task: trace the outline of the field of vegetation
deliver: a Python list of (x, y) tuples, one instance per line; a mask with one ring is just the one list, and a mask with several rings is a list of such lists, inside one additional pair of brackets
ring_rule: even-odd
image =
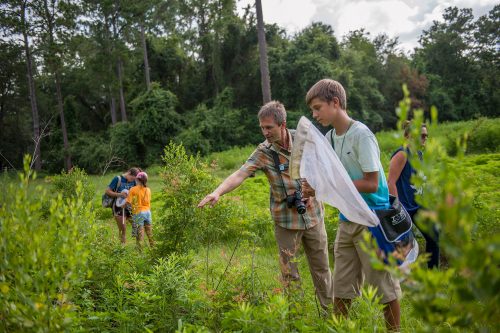
[[(165, 148), (161, 164), (149, 168), (156, 247), (138, 251), (128, 229), (126, 246), (121, 246), (111, 210), (100, 206), (101, 195), (114, 174), (91, 176), (77, 167), (70, 173), (35, 178), (29, 170), (27, 160), (24, 174), (2, 174), (0, 181), (0, 331), (7, 332), (164, 332), (238, 331), (243, 332), (379, 332), (385, 330), (381, 308), (373, 289), (366, 287), (361, 298), (355, 301), (349, 319), (320, 315), (305, 257), (299, 254), (298, 261), (303, 283), (297, 290), (285, 290), (279, 274), (278, 257), (268, 205), (268, 185), (264, 175), (259, 173), (223, 199), (212, 209), (197, 209), (196, 204), (224, 178), (241, 165), (254, 147), (236, 148), (202, 157), (188, 155), (183, 146), (171, 143)], [(379, 265), (403, 277), (402, 332), (439, 331), (495, 332), (500, 330), (500, 203), (500, 119), (479, 119), (473, 121), (441, 124), (429, 128), (430, 139), (425, 152), (425, 162), (418, 166), (428, 177), (423, 205), (428, 208), (425, 221), (437, 223), (442, 231), (442, 264), (441, 270), (427, 271), (423, 258), (414, 266), (409, 276), (403, 276), (396, 267)], [(386, 173), (391, 152), (399, 145), (401, 139), (395, 131), (377, 133)], [(327, 206), (326, 225), (332, 254), (337, 224), (337, 210)], [(464, 133), (468, 133), (467, 145), (463, 144)]]

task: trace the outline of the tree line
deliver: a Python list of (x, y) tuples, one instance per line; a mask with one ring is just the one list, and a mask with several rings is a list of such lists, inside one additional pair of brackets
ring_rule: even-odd
[[(145, 166), (157, 162), (166, 144), (171, 141), (182, 142), (188, 151), (206, 153), (257, 142), (261, 139), (255, 116), (260, 105), (271, 97), (284, 103), (289, 111), (289, 125), (293, 126), (300, 115), (307, 113), (304, 97), (306, 90), (320, 78), (330, 77), (340, 81), (348, 91), (348, 109), (352, 117), (368, 124), (373, 131), (394, 128), (397, 120), (394, 110), (402, 96), (401, 85), (408, 84), (413, 106), (428, 110), (431, 105), (438, 106), (440, 122), (499, 116), (499, 60), (500, 4), (485, 15), (475, 19), (471, 9), (451, 7), (445, 10), (442, 21), (437, 21), (421, 34), (418, 46), (409, 54), (399, 49), (398, 40), (383, 34), (374, 36), (362, 29), (350, 32), (338, 40), (331, 26), (317, 22), (292, 35), (276, 24), (263, 24), (260, 5), (247, 7), (242, 15), (238, 15), (235, 0), (36, 0), (3, 0), (0, 6), (0, 167), (19, 168), (26, 152), (34, 155), (33, 168), (54, 173), (77, 164), (91, 173), (102, 173), (111, 168), (134, 164)], [(270, 86), (263, 90), (266, 75), (270, 76)]]

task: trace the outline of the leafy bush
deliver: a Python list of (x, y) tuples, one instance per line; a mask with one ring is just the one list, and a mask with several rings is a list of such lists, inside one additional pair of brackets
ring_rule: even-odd
[(173, 93), (162, 89), (158, 83), (153, 83), (150, 90), (139, 96), (131, 102), (131, 104), (135, 117), (133, 122), (134, 132), (138, 140), (135, 144), (135, 146), (141, 145), (139, 155), (148, 164), (158, 162), (164, 146), (175, 137), (181, 127), (181, 117), (176, 111), (176, 107), (178, 103), (177, 98)]
[(139, 140), (136, 128), (133, 123), (127, 122), (119, 122), (109, 128), (109, 134), (110, 138), (109, 143), (111, 147), (111, 154), (110, 158), (115, 157), (121, 161), (126, 165), (139, 165), (142, 160), (143, 162), (145, 155), (145, 149)]
[(191, 153), (195, 153), (208, 154), (209, 152), (225, 150), (235, 146), (249, 143), (247, 129), (243, 120), (246, 116), (241, 110), (232, 108), (233, 100), (233, 91), (229, 88), (225, 88), (217, 97), (212, 108), (208, 108), (205, 104), (200, 104), (193, 113), (188, 113), (189, 121), (191, 126), (182, 131), (175, 141), (181, 144)]
[(489, 153), (496, 152), (500, 151), (500, 119), (490, 120), (482, 119), (480, 126), (476, 127), (474, 131), (470, 136), (467, 142), (467, 153)]
[[(78, 195), (82, 195), (82, 199), (86, 202), (91, 202), (93, 198), (95, 193), (95, 189), (93, 185), (90, 181), (85, 170), (81, 169), (77, 167), (73, 167), (70, 171), (67, 172), (63, 170), (60, 175), (52, 176), (52, 185), (56, 193), (61, 194), (63, 198), (67, 198), (76, 199)], [(81, 186), (80, 193), (77, 192), (78, 186)]]
[(171, 143), (165, 148), (163, 159), (165, 164), (162, 176), (164, 184), (163, 198), (165, 215), (158, 219), (162, 227), (158, 238), (162, 240), (157, 247), (159, 254), (163, 256), (173, 251), (185, 251), (227, 236), (230, 231), (229, 225), (239, 217), (239, 210), (235, 204), (230, 201), (223, 201), (211, 209), (197, 209), (197, 204), (204, 196), (212, 191), (218, 184), (217, 180), (205, 170), (206, 166), (201, 161), (199, 156), (188, 155), (182, 145)]
[[(72, 142), (71, 147), (72, 160), (74, 164), (86, 170), (91, 174), (102, 173), (107, 163), (113, 156), (113, 151), (112, 146), (109, 141), (105, 136), (94, 133), (82, 133)], [(118, 160), (110, 166), (115, 167), (120, 164), (120, 160)]]
[[(444, 133), (445, 139), (443, 143), (449, 156), (457, 156), (458, 152), (458, 149), (463, 149), (468, 154), (490, 153), (499, 151), (500, 143), (500, 118), (494, 119), (488, 119), (482, 118), (477, 120), (461, 123), (446, 124), (440, 127), (440, 131)], [(467, 143), (462, 147), (460, 143), (464, 136), (467, 136)]]
[[(62, 195), (52, 198), (39, 186), (33, 191), (28, 185), (37, 176), (30, 173), (28, 156), (25, 160), (25, 173), (20, 174), (19, 182), (6, 187), (0, 194), (0, 319), (0, 330), (6, 332), (52, 332), (65, 331), (72, 326), (76, 308), (74, 302), (75, 296), (79, 291), (88, 274), (87, 261), (89, 250), (89, 239), (93, 238), (92, 216), (88, 202), (83, 199), (82, 185), (80, 181), (76, 182), (73, 195), (63, 200)], [(46, 203), (49, 207), (47, 216), (42, 216), (41, 207)]]

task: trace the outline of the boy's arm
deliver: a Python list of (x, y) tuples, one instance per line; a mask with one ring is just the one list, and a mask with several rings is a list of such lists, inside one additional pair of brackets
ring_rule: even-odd
[(379, 172), (381, 172), (380, 165), (380, 157), (378, 145), (375, 137), (371, 132), (367, 135), (366, 133), (362, 134), (357, 142), (358, 160), (359, 163), (363, 172), (363, 177), (359, 179), (353, 180), (353, 182), (357, 190), (362, 193), (373, 193), (377, 192), (379, 183)]
[(363, 172), (363, 178), (355, 180), (353, 180), (353, 182), (357, 190), (362, 193), (373, 193), (377, 192), (378, 188), (378, 176), (379, 172), (377, 171), (375, 172)]

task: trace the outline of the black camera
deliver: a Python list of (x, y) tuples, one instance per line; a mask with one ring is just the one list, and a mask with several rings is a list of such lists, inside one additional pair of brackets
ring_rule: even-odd
[(302, 200), (302, 195), (301, 191), (295, 191), (293, 195), (288, 195), (286, 199), (288, 208), (296, 207), (298, 213), (303, 215), (306, 211), (306, 207), (303, 201)]

